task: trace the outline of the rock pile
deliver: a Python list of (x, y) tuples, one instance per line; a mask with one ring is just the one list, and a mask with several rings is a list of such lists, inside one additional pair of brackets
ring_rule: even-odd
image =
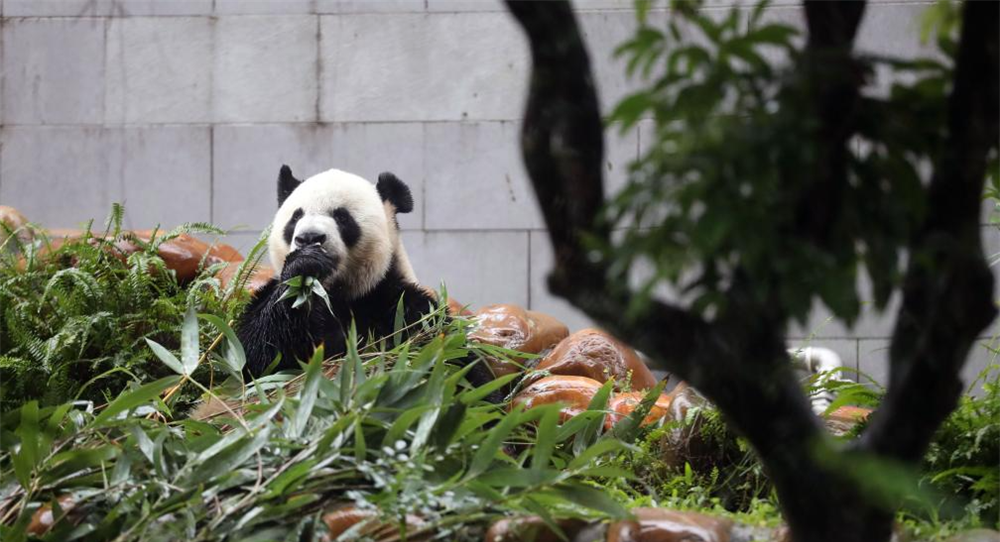
[[(207, 243), (189, 234), (181, 234), (158, 244), (157, 252), (167, 268), (175, 273), (178, 283), (185, 284), (194, 279), (200, 270), (220, 265), (216, 275), (222, 287), (226, 288), (235, 279), (244, 259), (243, 255), (230, 245), (218, 242)], [(44, 258), (65, 244), (86, 242), (94, 244), (100, 235), (79, 230), (62, 229), (54, 230), (41, 230), (30, 223), (24, 215), (12, 207), (0, 206), (0, 246), (8, 240), (10, 232), (23, 242), (29, 242), (38, 237), (44, 238), (46, 242), (36, 257)], [(108, 251), (115, 257), (124, 261), (131, 255), (142, 250), (144, 245), (154, 241), (154, 230), (123, 231), (109, 246)], [(241, 286), (253, 292), (273, 277), (274, 271), (268, 265), (258, 264), (243, 274)], [(156, 237), (162, 237), (165, 232), (155, 232)]]

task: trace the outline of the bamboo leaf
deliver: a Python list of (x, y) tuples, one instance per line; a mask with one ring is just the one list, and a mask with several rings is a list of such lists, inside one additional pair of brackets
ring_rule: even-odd
[(559, 419), (560, 405), (556, 404), (550, 404), (535, 408), (544, 409), (540, 419), (536, 433), (536, 441), (533, 453), (531, 468), (537, 471), (544, 469), (548, 466), (556, 443), (556, 438), (557, 424)]
[(631, 447), (625, 443), (614, 439), (603, 439), (589, 447), (572, 460), (566, 468), (571, 471), (576, 470), (586, 466), (595, 458), (613, 451), (631, 449)]
[(190, 375), (196, 370), (198, 364), (200, 352), (199, 343), (199, 331), (197, 317), (193, 305), (189, 305), (186, 311), (181, 329), (181, 359), (183, 370), (183, 374)]
[(136, 389), (123, 392), (96, 417), (88, 424), (87, 428), (96, 428), (105, 424), (121, 413), (151, 401), (168, 388), (177, 384), (180, 379), (177, 375), (160, 379), (142, 386)]
[(667, 382), (666, 380), (662, 380), (656, 385), (650, 388), (638, 406), (627, 416), (616, 423), (609, 434), (605, 435), (606, 438), (619, 440), (625, 442), (631, 442), (636, 439), (642, 426), (642, 423), (651, 410), (656, 401), (660, 396)]
[(497, 454), (501, 453), (506, 439), (518, 425), (534, 419), (541, 414), (542, 409), (534, 409), (527, 411), (522, 411), (523, 405), (517, 405), (513, 410), (488, 432), (487, 437), (475, 454), (469, 468), (466, 473), (465, 480), (470, 479), (478, 476), (489, 468)]
[(499, 377), (483, 385), (464, 392), (459, 395), (459, 400), (466, 405), (470, 405), (481, 401), (486, 397), (495, 391), (503, 388), (515, 379), (520, 378), (522, 375), (515, 373)]
[(299, 393), (299, 403), (293, 414), (289, 424), (287, 424), (289, 437), (294, 439), (301, 436), (312, 413), (317, 397), (319, 385), (322, 378), (322, 364), (324, 357), (324, 348), (321, 344), (315, 351), (306, 369), (304, 383)]
[(491, 486), (501, 488), (505, 487), (520, 488), (536, 487), (553, 483), (563, 475), (562, 471), (555, 469), (526, 469), (518, 467), (494, 468), (476, 478), (478, 482)]
[(158, 359), (159, 359), (172, 370), (181, 375), (186, 375), (185, 368), (183, 364), (167, 349), (158, 343), (150, 339), (144, 339)]
[(240, 374), (245, 366), (246, 360), (245, 350), (232, 328), (221, 318), (215, 315), (203, 313), (197, 316), (208, 322), (224, 335), (226, 342), (223, 350), (223, 354), (222, 358), (226, 363), (230, 370), (235, 374)]
[(598, 412), (602, 414), (595, 416), (590, 422), (585, 425), (574, 441), (573, 448), (574, 454), (578, 455), (585, 449), (595, 442), (604, 426), (604, 419), (608, 401), (614, 384), (614, 380), (608, 380), (595, 394), (588, 405), (587, 412)]
[(565, 483), (548, 490), (566, 500), (587, 508), (601, 512), (613, 518), (626, 518), (628, 514), (627, 510), (618, 503), (608, 494), (589, 486), (577, 483)]
[(225, 448), (217, 454), (213, 455), (195, 468), (190, 475), (190, 480), (210, 480), (225, 473), (234, 470), (251, 457), (266, 444), (270, 435), (271, 427), (267, 426), (258, 431), (257, 435), (245, 434), (239, 439)]
[(402, 331), (405, 326), (405, 311), (403, 301), (403, 296), (402, 294), (397, 302), (394, 321), (393, 332), (393, 348), (398, 348), (402, 340)]
[(330, 314), (334, 314), (329, 298), (328, 294), (325, 289), (322, 285), (320, 281), (316, 280), (312, 282), (311, 288), (312, 294), (317, 296), (321, 298), (324, 302)]

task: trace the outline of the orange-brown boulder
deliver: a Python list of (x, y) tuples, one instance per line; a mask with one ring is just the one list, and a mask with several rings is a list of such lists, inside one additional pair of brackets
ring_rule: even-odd
[[(447, 300), (447, 306), (448, 314), (452, 316), (471, 316), (475, 314), (464, 305), (453, 297), (449, 296)], [(438, 300), (439, 293), (431, 287), (425, 286), (421, 286), (422, 290), (432, 297), (433, 299)]]
[(240, 252), (230, 245), (219, 242), (214, 242), (209, 246), (208, 255), (206, 259), (206, 265), (213, 265), (219, 263), (243, 262), (244, 258)]
[[(175, 238), (159, 244), (157, 251), (167, 268), (175, 271), (178, 282), (183, 283), (189, 282), (196, 276), (199, 266), (209, 247), (206, 243), (187, 234), (181, 234)], [(136, 252), (140, 251), (141, 247), (134, 241), (137, 240), (148, 243), (152, 237), (152, 230), (139, 230), (130, 233), (136, 240), (127, 235), (115, 241), (116, 256), (123, 259)]]
[[(160, 243), (157, 248), (157, 253), (163, 260), (167, 268), (175, 272), (178, 282), (183, 284), (192, 280), (197, 274), (203, 261), (206, 267), (220, 263), (238, 262), (243, 260), (242, 256), (237, 250), (230, 246), (222, 243), (209, 244), (189, 234), (181, 234), (176, 237)], [(153, 237), (153, 230), (136, 230), (115, 241), (114, 245), (117, 257), (124, 259), (141, 249), (135, 239), (147, 244)]]
[(475, 314), (464, 305), (453, 297), (448, 297), (447, 304), (448, 302), (448, 313), (453, 316), (472, 316)]
[[(516, 305), (498, 304), (481, 308), (475, 314), (476, 328), (469, 337), (479, 342), (525, 353), (536, 354), (553, 347), (569, 335), (568, 329), (563, 323), (548, 315), (534, 311), (528, 311)], [(521, 371), (521, 367), (514, 363), (510, 363), (504, 360), (491, 360), (490, 365), (496, 377)]]
[[(360, 537), (367, 537), (374, 539), (390, 536), (394, 538), (400, 534), (399, 525), (393, 521), (385, 521), (377, 511), (357, 508), (353, 506), (346, 506), (328, 512), (322, 516), (322, 520), (327, 524), (328, 532), (321, 540), (328, 542), (336, 539), (351, 528), (364, 521), (364, 525), (359, 528), (356, 534)], [(406, 515), (406, 533), (412, 533), (422, 527), (424, 522), (421, 518), (411, 515)], [(425, 536), (414, 536), (412, 534), (405, 539), (417, 542), (428, 538)]]
[[(605, 419), (605, 427), (610, 430), (617, 422), (631, 414), (640, 404), (647, 392), (626, 392), (613, 395), (608, 402), (608, 409), (610, 413)], [(642, 425), (653, 424), (668, 415), (672, 398), (669, 394), (661, 394), (643, 420)]]
[(57, 498), (57, 502), (62, 512), (57, 519), (54, 514), (51, 505), (47, 503), (43, 505), (35, 511), (27, 528), (27, 533), (36, 536), (41, 536), (48, 532), (56, 522), (60, 520), (74, 508), (76, 504), (75, 500), (69, 495), (62, 495)]
[[(267, 265), (259, 264), (250, 271), (243, 286), (247, 291), (254, 292), (268, 283), (275, 275), (273, 268)], [(221, 288), (227, 288), (236, 277), (237, 272), (242, 262), (229, 262), (216, 276), (220, 282)]]
[[(702, 422), (700, 417), (673, 429), (664, 434), (659, 443), (660, 457), (666, 465), (673, 467), (683, 467), (686, 462), (692, 462), (697, 458), (703, 458), (711, 454), (711, 447), (704, 440), (701, 433)], [(689, 410), (696, 407), (701, 407), (707, 404), (707, 400), (684, 382), (680, 382), (670, 393), (671, 400), (667, 417), (667, 422), (682, 422), (687, 419)]]
[(840, 436), (848, 433), (857, 425), (866, 421), (872, 410), (867, 408), (852, 406), (842, 406), (824, 417), (824, 424), (829, 432), (835, 435)]
[(601, 330), (589, 328), (574, 333), (560, 342), (536, 367), (536, 371), (546, 371), (550, 374), (585, 376), (603, 383), (612, 378), (620, 385), (629, 381), (633, 390), (644, 390), (656, 385), (656, 378), (634, 350)]
[(609, 525), (606, 542), (728, 542), (733, 524), (731, 520), (693, 512), (684, 512), (659, 508), (636, 508), (631, 511), (637, 519), (617, 522)]
[(7, 241), (9, 234), (8, 232), (16, 234), (18, 238), (21, 242), (29, 242), (33, 237), (34, 232), (28, 227), (28, 219), (19, 211), (15, 208), (7, 206), (0, 205), (0, 238), (0, 245), (2, 245)]
[[(544, 523), (542, 519), (536, 516), (525, 516), (500, 519), (490, 526), (484, 538), (485, 542), (561, 542), (563, 539)], [(555, 521), (565, 535), (571, 539), (587, 526), (586, 522), (576, 519), (565, 519)]]
[(591, 400), (603, 384), (587, 377), (575, 376), (552, 376), (537, 380), (523, 389), (514, 397), (511, 406), (523, 405), (526, 410), (545, 404), (562, 403), (561, 418), (564, 421), (586, 410)]

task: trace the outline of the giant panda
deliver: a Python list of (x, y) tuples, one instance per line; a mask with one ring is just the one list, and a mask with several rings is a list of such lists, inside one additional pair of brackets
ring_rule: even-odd
[[(278, 209), (274, 217), (268, 242), (268, 249), (273, 268), (281, 272), (256, 292), (237, 323), (237, 333), (246, 353), (246, 372), (257, 377), (281, 354), (278, 370), (296, 367), (299, 360), (307, 360), (318, 345), (323, 344), (327, 355), (336, 356), (345, 353), (347, 332), (353, 318), (359, 337), (373, 336), (377, 340), (393, 333), (398, 302), (402, 295), (405, 325), (412, 324), (435, 307), (436, 302), (430, 293), (418, 284), (400, 238), (396, 214), (413, 211), (413, 199), (408, 186), (391, 173), (381, 173), (375, 186), (361, 177), (334, 168), (300, 181), (286, 164), (280, 170), (277, 183)], [(333, 313), (321, 301), (292, 308), (292, 299), (280, 299), (287, 288), (283, 283), (296, 276), (310, 276), (320, 280), (328, 295)], [(481, 362), (467, 374), (471, 383), (480, 385), (492, 379), (489, 369)]]

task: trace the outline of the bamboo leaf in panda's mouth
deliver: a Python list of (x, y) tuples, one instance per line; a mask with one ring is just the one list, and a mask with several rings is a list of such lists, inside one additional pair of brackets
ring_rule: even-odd
[(310, 306), (311, 295), (315, 295), (321, 298), (332, 315), (334, 313), (327, 292), (320, 281), (313, 277), (304, 276), (295, 276), (283, 282), (287, 287), (279, 299), (279, 302), (287, 299), (294, 298), (292, 309), (297, 308), (304, 304)]
[(328, 295), (325, 289), (319, 280), (313, 280), (311, 287), (313, 294), (319, 297), (323, 300), (331, 314), (334, 314), (332, 308)]

